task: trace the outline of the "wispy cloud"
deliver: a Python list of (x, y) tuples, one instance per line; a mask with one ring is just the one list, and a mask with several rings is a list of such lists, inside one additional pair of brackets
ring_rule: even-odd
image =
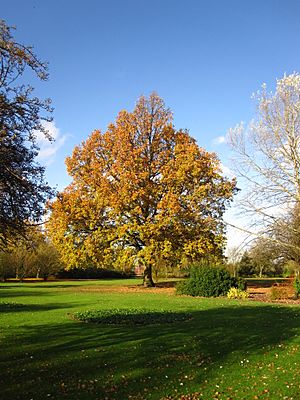
[(220, 145), (224, 143), (226, 143), (226, 136), (219, 136), (215, 138), (214, 138), (212, 142), (215, 145)]
[(54, 140), (50, 142), (44, 135), (42, 131), (36, 131), (35, 134), (38, 146), (40, 150), (37, 157), (38, 161), (42, 161), (43, 164), (50, 165), (54, 160), (57, 152), (64, 144), (67, 138), (67, 135), (62, 135), (59, 128), (56, 127), (55, 122), (50, 122), (44, 121), (43, 124), (44, 128), (48, 131), (50, 135)]
[(253, 239), (254, 237), (245, 232), (237, 227), (232, 226), (230, 223), (236, 223), (236, 221), (228, 221), (228, 220), (224, 222), (227, 224), (226, 236), (227, 238), (227, 244), (225, 254), (227, 255), (230, 250), (234, 248), (238, 249), (242, 252), (247, 249), (248, 245)]
[(227, 177), (231, 179), (236, 177), (236, 174), (228, 167), (222, 163), (220, 164), (223, 175), (225, 175)]

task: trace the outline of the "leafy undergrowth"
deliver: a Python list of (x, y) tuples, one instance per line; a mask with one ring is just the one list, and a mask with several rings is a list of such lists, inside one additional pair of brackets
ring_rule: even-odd
[(163, 324), (184, 321), (191, 319), (191, 313), (176, 313), (168, 311), (158, 311), (141, 308), (130, 308), (126, 309), (97, 310), (90, 310), (82, 312), (73, 313), (73, 318), (81, 322), (102, 324), (109, 325), (140, 325)]
[[(300, 387), (300, 307), (261, 303), (246, 300), (242, 302), (225, 298), (207, 299), (168, 295), (162, 293), (119, 291), (78, 291), (82, 288), (95, 287), (96, 283), (83, 282), (82, 283), (4, 284), (0, 286), (0, 299), (6, 303), (17, 303), (25, 305), (17, 309), (6, 310), (0, 313), (0, 378), (1, 396), (7, 400), (42, 400), (46, 399), (65, 400), (196, 400), (200, 399), (237, 400), (293, 400), (299, 399)], [(132, 324), (111, 325), (75, 322), (68, 316), (88, 310), (116, 310), (137, 309), (160, 313), (164, 310), (183, 317), (188, 314), (193, 317), (187, 320), (168, 323), (138, 325)]]

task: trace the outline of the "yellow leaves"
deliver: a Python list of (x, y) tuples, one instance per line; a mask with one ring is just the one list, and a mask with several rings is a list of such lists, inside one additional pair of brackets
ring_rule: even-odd
[(71, 157), (66, 160), (69, 172), (73, 179), (72, 183), (52, 206), (51, 231), (69, 263), (80, 262), (108, 263), (121, 268), (122, 264), (128, 266), (133, 263), (136, 257), (141, 258), (153, 265), (158, 259), (176, 257), (181, 260), (183, 254), (192, 259), (220, 248), (223, 242), (216, 233), (221, 231), (225, 200), (232, 197), (234, 182), (227, 181), (220, 174), (220, 166), (216, 155), (199, 148), (194, 139), (190, 137), (187, 131), (175, 131), (170, 110), (166, 109), (162, 100), (156, 94), (152, 94), (149, 99), (142, 97), (138, 102), (133, 112), (120, 111), (115, 123), (110, 124), (106, 132), (94, 131), (88, 139), (75, 149)]
[(203, 236), (195, 240), (191, 240), (185, 243), (183, 247), (184, 253), (186, 256), (193, 260), (198, 260), (196, 259), (204, 255), (213, 254), (216, 252), (216, 244), (208, 237)]

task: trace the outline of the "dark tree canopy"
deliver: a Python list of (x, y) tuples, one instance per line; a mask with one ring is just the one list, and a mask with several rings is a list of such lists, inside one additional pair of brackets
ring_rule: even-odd
[(48, 76), (47, 71), (47, 65), (37, 58), (31, 47), (17, 43), (12, 34), (12, 28), (6, 25), (5, 21), (0, 20), (0, 245), (6, 242), (7, 238), (23, 232), (28, 223), (38, 222), (43, 214), (43, 206), (45, 202), (52, 194), (50, 187), (44, 182), (44, 168), (35, 161), (38, 150), (36, 142), (36, 131), (42, 131), (51, 140), (48, 133), (42, 125), (43, 120), (50, 121), (50, 99), (41, 100), (33, 95), (33, 87), (24, 83), (23, 76), (25, 70), (31, 70), (40, 80), (46, 80)]

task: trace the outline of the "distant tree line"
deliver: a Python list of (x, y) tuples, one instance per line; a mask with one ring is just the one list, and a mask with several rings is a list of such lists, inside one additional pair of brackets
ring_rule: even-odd
[(25, 278), (43, 278), (45, 281), (50, 275), (54, 275), (62, 268), (57, 251), (51, 242), (50, 243), (44, 233), (37, 227), (27, 228), (26, 236), (20, 235), (14, 238), (14, 241), (7, 245), (5, 249), (0, 252), (0, 277), (3, 281), (8, 278), (16, 278), (22, 281)]

